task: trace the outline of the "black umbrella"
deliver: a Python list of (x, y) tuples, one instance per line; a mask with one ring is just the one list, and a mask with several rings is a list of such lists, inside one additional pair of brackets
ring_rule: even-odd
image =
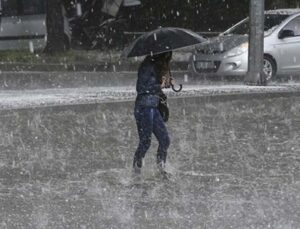
[(170, 51), (177, 49), (194, 45), (198, 44), (206, 40), (206, 39), (196, 33), (186, 29), (174, 27), (166, 27), (164, 28), (160, 28), (146, 33), (137, 38), (129, 47), (125, 48), (122, 53), (122, 57), (133, 57), (157, 54)]

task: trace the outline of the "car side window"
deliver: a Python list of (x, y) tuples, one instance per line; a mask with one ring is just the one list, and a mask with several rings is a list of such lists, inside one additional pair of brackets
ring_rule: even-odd
[(19, 6), (18, 8), (18, 1), (16, 0), (2, 0), (2, 12), (3, 16), (15, 16), (19, 15), (21, 10)]
[(2, 11), (4, 16), (20, 16), (25, 15), (44, 14), (45, 12), (45, 1), (43, 0), (34, 0), (30, 1), (26, 0), (2, 0)]
[(300, 16), (295, 18), (287, 24), (284, 28), (284, 30), (292, 30), (294, 32), (295, 36), (300, 36)]
[(44, 14), (45, 12), (45, 1), (43, 0), (35, 0), (27, 1), (29, 0), (24, 0), (22, 1), (24, 10), (23, 14), (26, 15), (40, 14)]

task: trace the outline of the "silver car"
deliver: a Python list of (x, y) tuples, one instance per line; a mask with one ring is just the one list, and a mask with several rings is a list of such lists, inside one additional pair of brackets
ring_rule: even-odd
[[(248, 66), (248, 45), (249, 23), (249, 18), (246, 18), (235, 25), (217, 37), (212, 38), (205, 42), (197, 46), (190, 60), (189, 69), (193, 76), (204, 76), (207, 78), (214, 75), (221, 76), (245, 76)], [(275, 10), (265, 11), (264, 40), (264, 71), (267, 76), (267, 80), (271, 80), (276, 75), (300, 75), (300, 9), (283, 9)]]
[[(6, 0), (0, 0), (0, 50), (21, 49), (28, 49), (32, 52), (37, 49), (43, 49), (46, 45), (47, 34), (46, 23), (45, 0), (18, 1)], [(65, 46), (67, 50), (70, 45), (71, 33), (68, 22), (66, 16), (64, 16), (64, 36)]]

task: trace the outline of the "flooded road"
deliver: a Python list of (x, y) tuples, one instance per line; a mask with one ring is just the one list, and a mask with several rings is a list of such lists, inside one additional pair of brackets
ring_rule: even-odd
[(133, 102), (129, 101), (98, 104), (0, 111), (1, 136), (0, 165), (0, 228), (171, 228), (236, 228), (277, 228), (300, 228), (300, 96), (266, 96), (262, 94), (240, 98), (237, 96), (197, 97), (170, 99), (171, 116), (168, 124), (171, 140), (167, 169), (172, 175), (168, 181), (158, 175), (155, 166), (157, 142), (153, 137), (152, 146), (146, 156), (140, 181), (133, 180), (131, 169), (133, 154), (137, 145), (137, 134), (133, 114)]

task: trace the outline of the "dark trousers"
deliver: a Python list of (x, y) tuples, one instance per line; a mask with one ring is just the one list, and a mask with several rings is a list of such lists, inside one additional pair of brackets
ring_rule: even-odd
[(163, 120), (157, 108), (140, 106), (136, 106), (134, 112), (135, 117), (139, 136), (139, 144), (137, 149), (135, 153), (135, 159), (140, 159), (144, 157), (151, 144), (151, 138), (152, 132), (157, 139), (159, 143), (157, 154), (157, 158), (158, 162), (162, 161), (166, 163), (167, 151), (170, 144), (170, 140), (167, 129)]

